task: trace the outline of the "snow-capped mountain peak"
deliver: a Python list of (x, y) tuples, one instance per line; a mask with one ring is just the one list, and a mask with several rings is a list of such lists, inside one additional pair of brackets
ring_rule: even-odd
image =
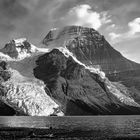
[(19, 38), (21, 39), (16, 39), (12, 40), (8, 43), (6, 44), (4, 48), (0, 49), (0, 52), (4, 54), (9, 56), (10, 57), (14, 60), (21, 60), (27, 57), (29, 57), (38, 51), (39, 51), (36, 46), (35, 46), (32, 44), (28, 42), (26, 38)]

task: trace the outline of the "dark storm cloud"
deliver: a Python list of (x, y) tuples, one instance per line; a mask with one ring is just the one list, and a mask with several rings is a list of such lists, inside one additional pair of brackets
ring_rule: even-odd
[(0, 0), (0, 20), (1, 18), (0, 23), (0, 29), (2, 30), (6, 30), (4, 31), (9, 30), (7, 31), (14, 29), (14, 25), (13, 21), (17, 19), (19, 19), (27, 15), (28, 14), (28, 10), (20, 4), (18, 0)]
[(24, 18), (28, 15), (29, 11), (26, 7), (21, 4), (19, 0), (0, 0), (0, 41), (2, 45), (7, 41), (8, 41), (10, 37), (9, 37), (11, 32), (14, 32), (16, 29), (16, 22), (23, 19)]
[(53, 8), (57, 7), (59, 4), (59, 0), (55, 1), (56, 0), (0, 0), (0, 38), (1, 44), (3, 44), (9, 40), (9, 39), (26, 36), (28, 38), (33, 38), (33, 40), (37, 38), (41, 32), (41, 31), (46, 30), (42, 28), (48, 28), (49, 25), (52, 19), (51, 16), (51, 10), (53, 14)]
[(0, 0), (0, 12), (5, 16), (11, 19), (14, 18), (19, 18), (27, 14), (27, 9), (20, 4), (19, 0)]

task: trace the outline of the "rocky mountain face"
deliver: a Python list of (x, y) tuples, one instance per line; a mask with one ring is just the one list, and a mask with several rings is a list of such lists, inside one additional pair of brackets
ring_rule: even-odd
[[(134, 70), (134, 69), (139, 71), (139, 65), (123, 57), (119, 52), (112, 48), (106, 40), (96, 31), (94, 29), (76, 26), (69, 26), (62, 29), (51, 30), (42, 42), (46, 45), (46, 48), (37, 48), (25, 39), (12, 40), (10, 43), (6, 44), (4, 48), (0, 50), (0, 112), (2, 109), (1, 115), (19, 115), (42, 116), (47, 116), (56, 115), (60, 116), (67, 115), (109, 115), (140, 114), (140, 96), (138, 92), (133, 92), (130, 88), (119, 82), (111, 77), (112, 74), (126, 71)], [(110, 74), (109, 81), (104, 72), (100, 70), (100, 68), (105, 71), (107, 75)], [(9, 114), (6, 114), (5, 110), (8, 110)], [(110, 82), (111, 78), (115, 82)]]
[(140, 105), (137, 103), (132, 99), (130, 93), (125, 90), (120, 92), (119, 88), (121, 88), (120, 85), (116, 86), (109, 82), (107, 78), (101, 78), (98, 74), (91, 72), (83, 66), (75, 62), (73, 58), (70, 56), (67, 58), (62, 52), (57, 49), (55, 49), (51, 51), (51, 52), (39, 57), (40, 58), (36, 61), (37, 65), (37, 66), (34, 70), (34, 74), (37, 79), (43, 80), (46, 85), (46, 92), (50, 91), (50, 95), (48, 96), (51, 96), (61, 104), (61, 106), (66, 115), (84, 115), (115, 114), (135, 114), (139, 113), (140, 109), (139, 110)]
[(121, 55), (121, 53), (116, 50), (106, 41), (104, 37), (95, 30), (91, 28), (89, 28), (78, 26), (69, 26), (67, 27), (66, 27), (61, 30), (59, 29), (51, 30), (45, 38), (44, 37), (43, 43), (47, 45), (48, 46), (66, 46), (69, 50), (71, 52), (77, 57), (77, 59), (85, 64), (95, 66), (93, 67), (101, 68), (106, 74), (122, 72), (123, 71), (135, 70), (140, 69), (140, 65), (127, 59)]

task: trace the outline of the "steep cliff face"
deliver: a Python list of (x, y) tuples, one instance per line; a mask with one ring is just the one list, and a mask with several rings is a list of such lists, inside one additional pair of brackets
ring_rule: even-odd
[(43, 80), (46, 86), (46, 92), (50, 91), (50, 95), (49, 96), (53, 97), (60, 104), (63, 111), (64, 111), (65, 115), (83, 115), (116, 114), (139, 114), (140, 112), (140, 105), (135, 102), (129, 93), (125, 90), (120, 91), (119, 89), (120, 85), (116, 86), (113, 83), (109, 82), (107, 78), (103, 77), (96, 73), (91, 71), (83, 65), (77, 63), (69, 54), (63, 51), (59, 48), (60, 49), (55, 49), (50, 52), (43, 55), (39, 57), (40, 58), (36, 61), (37, 65), (37, 66), (34, 70), (34, 74), (37, 79)]
[(121, 55), (121, 53), (117, 51), (113, 48), (111, 46), (105, 39), (104, 36), (100, 35), (98, 32), (91, 28), (82, 27), (78, 26), (69, 26), (62, 29), (63, 30), (58, 29), (54, 30), (51, 30), (45, 38), (44, 37), (43, 43), (47, 45), (48, 47), (61, 46), (66, 46), (77, 58), (79, 60), (85, 64), (89, 65), (93, 65), (94, 67), (101, 68), (105, 73), (110, 74), (108, 73), (113, 73), (131, 70), (135, 70), (140, 69), (140, 65), (127, 59)]

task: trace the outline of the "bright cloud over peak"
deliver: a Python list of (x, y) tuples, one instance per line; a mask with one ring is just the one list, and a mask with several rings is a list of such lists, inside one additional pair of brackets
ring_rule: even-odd
[(135, 34), (140, 32), (140, 18), (137, 18), (132, 21), (128, 23), (128, 25), (130, 29), (129, 33), (133, 35), (135, 35)]
[(127, 32), (121, 33), (117, 33), (113, 32), (109, 33), (110, 38), (113, 44), (123, 41), (129, 39), (133, 39), (139, 37), (140, 37), (140, 35), (136, 33), (140, 33), (140, 18), (135, 18), (135, 19), (129, 22), (128, 25), (129, 30)]
[(103, 25), (111, 22), (110, 16), (109, 16), (107, 12), (103, 12), (99, 13), (95, 11), (93, 11), (91, 6), (86, 4), (82, 4), (84, 5), (79, 5), (71, 9), (68, 14), (66, 20), (70, 21), (69, 24), (77, 25), (81, 26), (85, 26), (93, 28), (97, 30), (98, 29)]

